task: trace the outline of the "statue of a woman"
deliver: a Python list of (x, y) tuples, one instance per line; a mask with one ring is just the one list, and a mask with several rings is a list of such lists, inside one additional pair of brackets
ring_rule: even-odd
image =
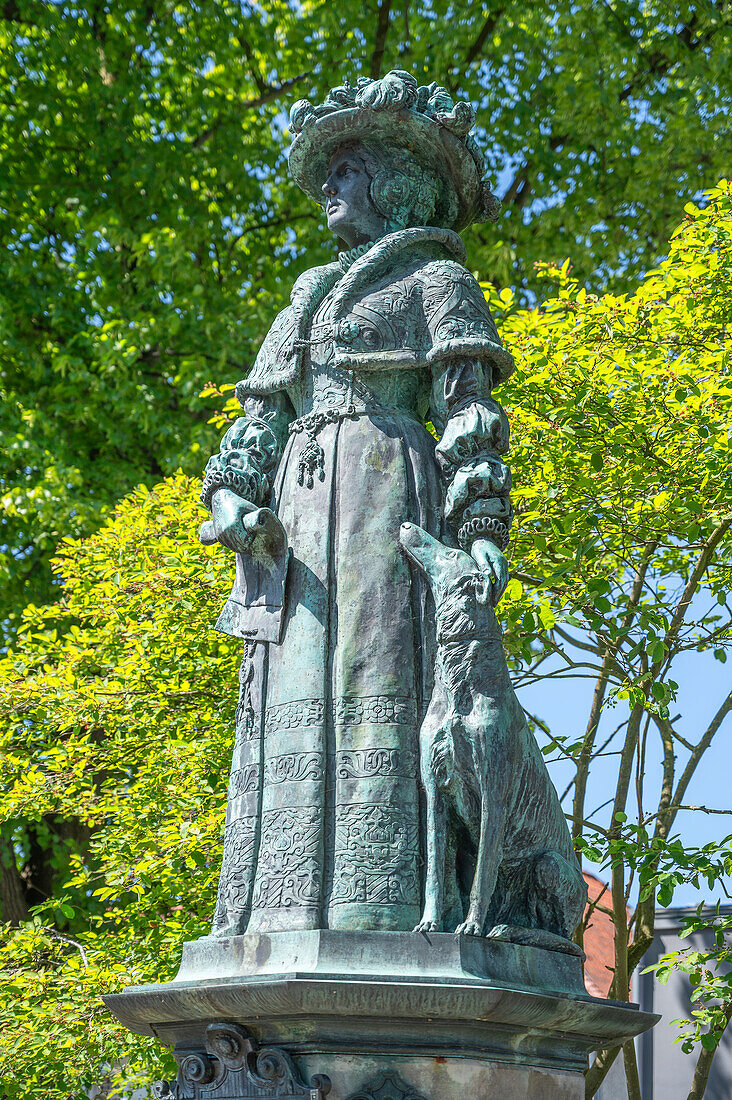
[[(303, 100), (293, 108), (290, 171), (303, 192), (324, 206), (328, 226), (347, 246), (335, 262), (306, 271), (293, 286), (290, 305), (276, 318), (246, 379), (236, 389), (245, 414), (231, 426), (206, 470), (203, 499), (213, 514), (201, 531), (238, 554), (237, 582), (218, 627), (246, 639), (215, 934), (306, 929), (412, 930), (421, 918), (426, 844), (419, 778), (419, 731), (433, 691), (436, 637), (431, 592), (400, 548), (399, 527), (406, 521), (474, 559), (494, 606), (507, 583), (506, 549), (511, 521), (507, 418), (491, 392), (513, 370), (479, 286), (464, 266), (465, 250), (457, 231), (476, 219), (495, 216), (498, 205), (483, 179), (483, 160), (471, 136), (472, 110), (435, 84), (422, 88), (404, 71), (332, 90), (320, 107)], [(452, 930), (465, 913), (457, 890), (446, 899)]]

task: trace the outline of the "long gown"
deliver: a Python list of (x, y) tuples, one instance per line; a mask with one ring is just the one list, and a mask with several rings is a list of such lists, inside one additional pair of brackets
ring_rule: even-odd
[[(418, 731), (430, 696), (434, 663), (434, 623), (428, 593), (400, 549), (398, 531), (408, 520), (443, 538), (443, 480), (435, 452), (435, 440), (423, 423), (433, 377), (426, 369), (356, 372), (340, 368), (334, 361), (331, 314), (337, 284), (314, 309), (301, 374), (278, 398), (294, 420), (272, 479), (272, 503), (286, 531), (292, 551), (287, 582), (284, 628), (281, 645), (246, 642), (228, 803), (224, 856), (214, 932), (220, 934), (321, 928), (411, 930), (421, 916), (422, 829), (420, 815)], [(302, 458), (310, 437), (306, 418), (325, 410), (316, 430), (322, 466), (313, 473)]]

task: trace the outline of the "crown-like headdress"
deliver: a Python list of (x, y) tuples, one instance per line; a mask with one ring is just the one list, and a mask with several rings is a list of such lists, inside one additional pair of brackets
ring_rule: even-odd
[(501, 205), (483, 177), (485, 168), (483, 156), (471, 132), (475, 119), (474, 108), (464, 101), (454, 101), (449, 92), (435, 82), (423, 87), (407, 72), (394, 69), (381, 79), (359, 78), (355, 88), (347, 84), (331, 89), (322, 104), (315, 106), (308, 100), (299, 100), (291, 109), (290, 122), (295, 138), (289, 154), (290, 173), (297, 184), (307, 195), (322, 205), (324, 198), (321, 190), (332, 155), (338, 148), (352, 141), (375, 141), (407, 149), (439, 179), (441, 188), (434, 221), (446, 228), (460, 230), (474, 221), (496, 220)]

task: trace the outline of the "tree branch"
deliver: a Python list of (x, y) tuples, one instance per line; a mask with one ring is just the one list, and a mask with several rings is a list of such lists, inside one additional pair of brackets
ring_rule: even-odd
[(17, 869), (15, 857), (12, 844), (4, 838), (0, 838), (0, 919), (13, 925), (18, 925), (29, 919), (29, 912), (25, 885)]
[[(710, 1050), (704, 1048), (701, 1052), (695, 1068), (691, 1089), (688, 1094), (687, 1100), (703, 1100), (713, 1059), (719, 1046), (719, 1042)], [(721, 1034), (724, 1035), (732, 1017), (732, 999), (725, 1004), (723, 1017), (725, 1022)]]
[[(613, 1063), (622, 1048), (619, 1046), (600, 1050), (585, 1076), (585, 1092), (586, 1100), (591, 1100), (599, 1089)], [(607, 996), (612, 997), (612, 986)]]
[(239, 39), (242, 49), (247, 60), (249, 73), (259, 92), (260, 96), (268, 94), (268, 87), (257, 70), (254, 52), (251, 45), (246, 36), (240, 34)]
[[(649, 80), (666, 76), (675, 64), (675, 60), (659, 49), (645, 56), (647, 64), (646, 69), (637, 69), (617, 97), (620, 104), (630, 97), (638, 87), (643, 87)], [(675, 39), (692, 52), (709, 43), (720, 28), (727, 22), (723, 20), (695, 39), (693, 38), (699, 19), (699, 13), (695, 12), (689, 21), (681, 26), (668, 40), (669, 45)]]
[[(241, 101), (237, 107), (244, 109), (256, 109), (275, 100), (290, 90), (290, 88), (310, 75), (310, 70), (285, 81), (279, 85), (267, 88), (257, 97)], [(198, 148), (207, 142), (217, 132), (227, 119), (220, 115), (212, 124), (189, 143), (194, 148)]]
[[(694, 749), (679, 779), (674, 795), (674, 804), (679, 804), (679, 808), (699, 761), (708, 748), (725, 718), (732, 710), (732, 691), (730, 691), (709, 724), (704, 734)], [(677, 809), (669, 807), (670, 816), (667, 827), (668, 832), (676, 815)]]
[(392, 0), (381, 0), (378, 7), (378, 18), (375, 37), (374, 48), (370, 63), (370, 76), (374, 79), (378, 79), (381, 72), (386, 41), (390, 23), (390, 13)]
[[(694, 749), (672, 796), (666, 785), (664, 785), (658, 816), (658, 821), (654, 835), (665, 839), (669, 834), (679, 810), (696, 808), (683, 806), (683, 797), (699, 763), (725, 718), (732, 710), (732, 690), (717, 711), (702, 737)], [(629, 963), (630, 973), (637, 966), (653, 938), (655, 923), (654, 896), (652, 893), (645, 902), (639, 903), (637, 910), (638, 934), (635, 938), (629, 952)], [(664, 765), (664, 778), (666, 778), (668, 766), (665, 758)], [(669, 749), (665, 745), (664, 757), (668, 757)], [(664, 795), (669, 799), (664, 806)], [(717, 811), (705, 810), (712, 813)]]
[[(689, 606), (702, 577), (713, 557), (717, 547), (732, 525), (732, 516), (722, 521), (713, 531), (703, 546), (695, 567), (684, 589), (681, 599), (673, 616), (664, 640), (665, 647), (670, 650), (671, 644), (677, 637)], [(653, 665), (654, 675), (662, 662)]]
[[(575, 849), (583, 831), (586, 790), (590, 763), (596, 735), (608, 686), (612, 657), (608, 648), (604, 656), (600, 674), (595, 683), (591, 708), (577, 765), (577, 774), (575, 780), (575, 790), (573, 803), (572, 839)], [(581, 923), (575, 935), (575, 941), (581, 948), (583, 945), (584, 928)]]
[(478, 56), (482, 51), (484, 45), (488, 37), (492, 35), (504, 11), (504, 7), (502, 6), (486, 18), (484, 23), (478, 35), (466, 52), (464, 63), (466, 66), (471, 64)]

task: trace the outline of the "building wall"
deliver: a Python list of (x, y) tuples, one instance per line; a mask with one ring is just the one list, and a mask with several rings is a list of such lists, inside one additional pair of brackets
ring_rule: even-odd
[[(691, 986), (686, 975), (678, 974), (671, 977), (666, 985), (661, 985), (652, 973), (634, 977), (634, 996), (643, 1011), (662, 1013), (662, 1019), (651, 1031), (639, 1037), (637, 1047), (643, 1100), (685, 1100), (690, 1089), (697, 1058), (696, 1052), (687, 1056), (675, 1041), (680, 1030), (671, 1023), (674, 1019), (689, 1018)], [(656, 911), (656, 934), (652, 947), (644, 958), (639, 971), (657, 961), (668, 952), (694, 946), (698, 949), (713, 942), (713, 936), (698, 933), (681, 940), (679, 933), (683, 916), (695, 910), (672, 909)], [(732, 1033), (728, 1028), (715, 1055), (704, 1100), (732, 1100)], [(600, 1100), (616, 1100), (615, 1096), (603, 1094)], [(723, 909), (732, 912), (732, 906)]]

